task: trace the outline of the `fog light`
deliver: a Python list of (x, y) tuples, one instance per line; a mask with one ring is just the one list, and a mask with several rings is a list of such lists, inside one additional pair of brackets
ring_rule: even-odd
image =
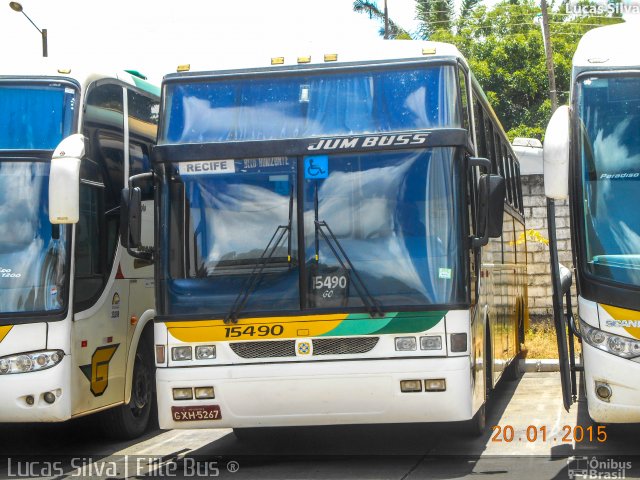
[(193, 399), (193, 392), (192, 388), (173, 388), (173, 399), (176, 400), (189, 400)]
[(197, 360), (214, 359), (216, 358), (216, 347), (213, 345), (206, 345), (202, 346), (195, 346), (195, 354)]
[(166, 359), (165, 358), (165, 346), (163, 345), (156, 345), (155, 347), (156, 359), (156, 363), (160, 364), (164, 364)]
[(44, 395), (44, 399), (46, 403), (51, 404), (53, 404), (54, 403), (56, 398), (53, 392), (46, 392)]
[(28, 403), (26, 404), (30, 406), (34, 405), (34, 403), (35, 401), (33, 396), (32, 395), (28, 395), (27, 397), (26, 395), (25, 402)]
[(195, 398), (198, 399), (211, 399), (215, 398), (214, 393), (214, 388), (212, 387), (196, 387), (195, 390)]
[(404, 381), (400, 381), (400, 384), (401, 392), (422, 392), (422, 381), (420, 380), (402, 380)]
[(467, 349), (467, 333), (456, 333), (450, 335), (451, 343), (451, 352), (465, 352)]
[(415, 337), (395, 337), (395, 349), (398, 351), (415, 351), (417, 348), (417, 342)]
[(609, 385), (604, 383), (596, 383), (596, 387), (595, 391), (598, 398), (603, 401), (608, 402), (609, 402), (610, 399), (612, 395), (612, 391)]
[(427, 336), (425, 337), (420, 337), (420, 346), (421, 350), (442, 350), (442, 340), (440, 336)]
[(446, 379), (427, 379), (424, 381), (425, 385), (425, 391), (446, 391)]
[(186, 361), (192, 359), (192, 348), (189, 346), (183, 346), (179, 347), (172, 347), (172, 357), (173, 361)]

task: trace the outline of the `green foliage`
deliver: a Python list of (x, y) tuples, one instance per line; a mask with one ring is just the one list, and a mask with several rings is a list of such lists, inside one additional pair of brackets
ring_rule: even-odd
[[(368, 14), (371, 19), (375, 19), (381, 21), (383, 26), (379, 29), (380, 36), (384, 36), (384, 12), (380, 10), (375, 1), (363, 0), (354, 0), (353, 9), (355, 12)], [(388, 20), (389, 31), (388, 39), (410, 39), (412, 38), (410, 34), (391, 19)]]
[[(540, 13), (540, 6), (533, 0), (505, 0), (490, 7), (483, 5), (480, 0), (462, 0), (460, 15), (456, 19), (452, 0), (416, 0), (416, 16), (421, 25), (414, 37), (455, 44), (468, 60), (475, 75), (491, 102), (511, 141), (518, 135), (542, 139), (551, 113), (544, 48), (540, 26), (533, 21)], [(619, 17), (583, 17), (567, 14), (566, 0), (550, 12), (550, 28), (559, 105), (567, 103), (569, 96), (572, 58), (581, 36), (589, 30), (599, 26), (621, 22)], [(581, 0), (580, 5), (590, 5), (589, 0)], [(356, 0), (355, 5), (369, 0)]]
[(430, 38), (436, 32), (440, 30), (451, 31), (454, 19), (454, 4), (453, 0), (416, 0), (416, 18), (421, 23), (418, 32), (419, 36), (423, 38)]

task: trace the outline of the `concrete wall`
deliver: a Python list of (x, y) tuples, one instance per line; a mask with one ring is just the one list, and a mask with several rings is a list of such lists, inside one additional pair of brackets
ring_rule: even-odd
[[(543, 174), (522, 175), (523, 200), (525, 216), (525, 224), (527, 231), (528, 295), (530, 319), (533, 321), (552, 318), (553, 313), (552, 300), (552, 291), (548, 239), (548, 233), (546, 213), (546, 198), (544, 194)], [(558, 252), (560, 263), (569, 268), (573, 267), (572, 259), (570, 233), (570, 221), (568, 205), (566, 201), (556, 203), (556, 229), (558, 241)], [(576, 297), (574, 288), (574, 302)]]

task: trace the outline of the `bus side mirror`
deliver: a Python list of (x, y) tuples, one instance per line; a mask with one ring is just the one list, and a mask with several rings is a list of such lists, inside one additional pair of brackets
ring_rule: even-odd
[(128, 253), (134, 258), (148, 262), (153, 262), (154, 254), (154, 247), (142, 246), (142, 239), (143, 208), (142, 201), (142, 189), (134, 185), (138, 182), (143, 182), (154, 181), (154, 174), (150, 172), (131, 176), (127, 187), (122, 189), (120, 208), (120, 231), (121, 229), (120, 241), (121, 245), (126, 248)]
[(488, 174), (484, 174), (480, 176), (478, 184), (478, 205), (477, 214), (478, 236), (473, 240), (474, 247), (478, 247), (486, 245), (490, 238), (499, 238), (502, 234), (504, 211), (504, 205), (506, 192), (505, 179), (499, 175)]
[(76, 224), (79, 220), (79, 203), (80, 167), (81, 161), (85, 154), (84, 136), (80, 134), (74, 134), (61, 141), (54, 151), (52, 158), (49, 179), (49, 219), (52, 224)]
[[(479, 232), (481, 237), (486, 238), (488, 243), (489, 238), (499, 238), (502, 234), (502, 224), (504, 217), (504, 202), (506, 194), (506, 186), (503, 178), (499, 175), (490, 175), (481, 175), (478, 185), (479, 211), (478, 225), (482, 227), (484, 223), (484, 230)], [(486, 219), (483, 224), (482, 218)]]
[(128, 249), (133, 249), (141, 247), (141, 217), (142, 213), (141, 198), (141, 190), (138, 186), (131, 188), (123, 188), (121, 198), (120, 219), (121, 231), (121, 235), (120, 239), (122, 246)]
[(545, 195), (549, 198), (556, 200), (562, 200), (568, 198), (569, 172), (570, 134), (570, 110), (568, 106), (563, 106), (558, 108), (551, 118), (546, 130), (543, 150), (544, 160), (544, 179)]

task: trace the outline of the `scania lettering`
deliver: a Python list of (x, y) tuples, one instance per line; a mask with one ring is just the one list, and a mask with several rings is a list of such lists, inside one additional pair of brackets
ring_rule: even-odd
[[(0, 74), (0, 291), (0, 422), (58, 422), (97, 412), (107, 434), (127, 439), (141, 434), (147, 426), (154, 400), (153, 321), (155, 314), (152, 264), (131, 257), (119, 244), (121, 191), (129, 174), (150, 172), (150, 149), (155, 143), (159, 105), (159, 90), (135, 73), (90, 71), (59, 65), (44, 59), (43, 64), (5, 67)], [(148, 227), (152, 227), (152, 203), (148, 194), (144, 202)]]
[[(388, 42), (338, 52), (340, 60), (297, 65), (295, 51), (282, 66), (263, 68), (265, 58), (234, 58), (188, 72), (167, 75), (164, 80), (159, 139), (152, 158), (158, 198), (156, 279), (159, 311), (155, 321), (158, 402), (161, 428), (234, 428), (239, 436), (260, 427), (461, 421), (479, 432), (484, 426), (486, 396), (504, 374), (516, 375), (526, 315), (526, 248), (518, 162), (497, 119), (463, 57), (451, 45), (408, 41)], [(223, 160), (234, 166), (226, 172), (187, 172), (184, 163)], [(332, 51), (320, 49), (310, 57), (321, 59)], [(221, 413), (214, 418), (203, 414), (213, 408)], [(438, 55), (422, 54), (435, 48)]]
[[(637, 47), (640, 37), (639, 26), (630, 22), (591, 30), (581, 39), (573, 60), (571, 98), (570, 106), (559, 107), (548, 125), (544, 148), (545, 190), (551, 201), (569, 199), (574, 264), (576, 276), (578, 319), (565, 324), (565, 310), (570, 310), (572, 296), (567, 291), (569, 275), (565, 275), (564, 292), (560, 281), (556, 287), (554, 304), (561, 359), (564, 401), (567, 410), (577, 396), (576, 372), (581, 369), (571, 350), (574, 331), (581, 338), (583, 379), (589, 415), (594, 421), (604, 423), (639, 423), (640, 418), (640, 213), (637, 206), (640, 198), (640, 52)], [(550, 236), (552, 253), (558, 242), (551, 227)], [(554, 270), (560, 271), (556, 255), (552, 255)], [(550, 211), (550, 227), (555, 219)], [(568, 299), (563, 306), (563, 294)]]

